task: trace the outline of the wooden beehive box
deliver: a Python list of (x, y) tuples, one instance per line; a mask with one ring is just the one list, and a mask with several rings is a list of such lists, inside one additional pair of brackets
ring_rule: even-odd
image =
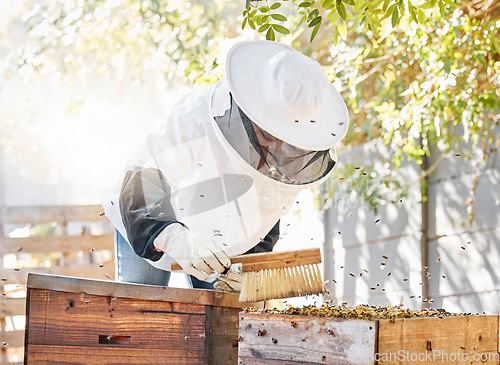
[(25, 347), (25, 364), (63, 363), (80, 364), (219, 364), (224, 365), (237, 363), (238, 317), (242, 305), (234, 294), (207, 290), (172, 288), (84, 279), (51, 275), (29, 274), (27, 284)]
[(423, 318), (369, 321), (255, 312), (241, 312), (240, 319), (239, 365), (271, 364), (350, 364), (354, 365), (367, 364), (500, 364), (499, 333), (499, 316), (495, 315)]

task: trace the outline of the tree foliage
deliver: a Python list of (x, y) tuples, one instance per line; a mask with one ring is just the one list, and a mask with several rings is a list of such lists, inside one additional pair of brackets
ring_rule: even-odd
[(20, 10), (19, 21), (25, 29), (25, 39), (18, 47), (3, 73), (16, 72), (27, 79), (37, 73), (63, 76), (69, 72), (76, 71), (81, 77), (90, 72), (112, 77), (118, 80), (142, 80), (150, 73), (161, 75), (165, 78), (181, 77), (191, 82), (202, 83), (212, 81), (221, 75), (211, 72), (218, 67), (217, 53), (224, 38), (237, 35), (238, 24), (235, 16), (239, 11), (238, 5), (216, 0), (200, 0), (171, 2), (164, 0), (147, 0), (143, 1), (129, 0), (52, 1), (42, 2), (30, 0)]
[[(392, 1), (295, 1), (291, 3), (300, 14), (298, 18), (290, 17), (285, 26), (293, 32), (300, 26), (309, 30), (295, 39), (294, 45), (323, 64), (332, 81), (338, 86), (351, 112), (351, 128), (345, 141), (346, 145), (354, 146), (375, 139), (382, 139), (388, 147), (391, 156), (381, 164), (395, 171), (403, 162), (414, 160), (421, 165), (423, 156), (437, 155), (436, 164), (448, 156), (459, 156), (471, 161), (475, 167), (471, 197), (464, 199), (469, 206), (470, 220), (474, 215), (473, 196), (480, 175), (488, 165), (489, 156), (497, 151), (499, 146), (500, 94), (500, 1), (482, 1), (455, 3), (450, 1), (424, 1), (419, 3)], [(381, 201), (371, 184), (359, 182), (367, 179), (387, 183), (388, 174), (370, 166), (363, 167), (369, 174), (359, 175), (350, 164), (334, 173), (327, 197), (347, 184), (355, 187), (360, 197), (370, 202)], [(244, 22), (255, 19), (256, 31), (263, 31), (265, 23), (276, 18), (262, 16), (274, 6), (267, 2), (263, 9), (252, 2), (247, 5)], [(385, 200), (392, 201), (404, 195), (406, 182), (393, 179), (391, 183), (382, 185), (387, 192)], [(433, 165), (421, 175), (425, 177), (437, 167)]]
[[(481, 17), (466, 7), (459, 6), (448, 10), (444, 17), (430, 15), (424, 22), (418, 23), (410, 21), (402, 22), (398, 30), (381, 32), (376, 42), (366, 39), (364, 46), (350, 48), (359, 55), (353, 59), (336, 66), (337, 71), (344, 65), (344, 70), (336, 75), (343, 79), (349, 104), (353, 110), (355, 127), (349, 141), (353, 142), (361, 137), (368, 139), (380, 136), (389, 147), (392, 165), (397, 169), (403, 161), (415, 159), (420, 165), (423, 155), (438, 154), (437, 163), (443, 161), (443, 157), (457, 155), (471, 161), (475, 167), (474, 182), (470, 197), (464, 199), (468, 205), (469, 219), (474, 217), (473, 197), (479, 176), (488, 163), (490, 155), (498, 150), (499, 144), (498, 138), (500, 115), (500, 23), (496, 17), (484, 12)], [(423, 176), (427, 175), (430, 171), (424, 171)]]
[[(374, 1), (360, 0), (292, 0), (296, 12), (300, 15), (293, 26), (299, 26), (303, 24), (307, 27), (312, 29), (309, 41), (313, 41), (321, 27), (325, 25), (334, 31), (334, 41), (336, 45), (339, 37), (346, 40), (348, 26), (357, 25), (365, 32), (370, 31), (377, 37), (380, 30), (383, 26), (383, 22), (388, 18), (393, 28), (399, 23), (400, 19), (407, 15), (414, 23), (423, 23), (427, 17), (424, 12), (428, 9), (437, 9), (443, 17), (446, 12), (446, 6), (455, 6), (451, 0), (423, 0), (417, 6), (417, 2), (398, 0), (378, 0)], [(282, 14), (278, 10), (281, 6), (281, 2), (259, 1), (251, 1), (247, 0), (242, 27), (248, 26), (253, 29), (265, 34), (267, 40), (275, 40), (276, 33), (289, 34), (290, 30), (277, 22), (287, 21), (287, 17)]]

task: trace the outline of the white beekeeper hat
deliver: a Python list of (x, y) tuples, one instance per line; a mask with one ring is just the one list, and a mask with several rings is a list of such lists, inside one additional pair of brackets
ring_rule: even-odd
[(272, 41), (240, 41), (229, 50), (226, 61), (226, 81), (234, 99), (242, 111), (259, 127), (276, 137), (299, 148), (307, 150), (326, 150), (334, 146), (346, 135), (348, 127), (348, 111), (343, 99), (327, 78), (319, 63), (284, 44)]

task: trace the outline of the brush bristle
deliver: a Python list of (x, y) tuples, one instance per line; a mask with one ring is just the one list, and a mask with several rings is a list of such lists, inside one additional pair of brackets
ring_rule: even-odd
[(276, 269), (269, 269), (246, 273), (239, 299), (242, 302), (256, 302), (265, 300), (287, 298), (323, 293), (325, 291), (317, 263), (309, 265), (291, 267)]

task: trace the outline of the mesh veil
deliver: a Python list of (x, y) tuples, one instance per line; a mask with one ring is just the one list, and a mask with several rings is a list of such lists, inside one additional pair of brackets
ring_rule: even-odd
[(223, 96), (219, 90), (218, 100), (223, 97), (225, 107), (219, 110), (214, 117), (216, 122), (226, 139), (244, 160), (261, 173), (278, 181), (289, 184), (308, 184), (320, 179), (329, 173), (335, 165), (334, 154), (332, 149), (320, 151), (303, 150), (280, 140), (264, 145), (260, 143), (257, 134), (256, 127), (244, 112), (238, 106), (228, 89), (223, 87)]

